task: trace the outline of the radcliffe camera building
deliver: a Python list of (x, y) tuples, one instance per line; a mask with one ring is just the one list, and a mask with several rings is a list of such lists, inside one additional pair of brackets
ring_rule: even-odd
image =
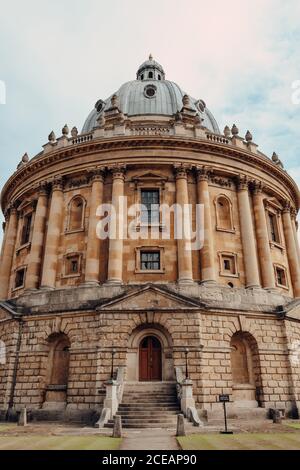
[[(259, 150), (249, 130), (243, 138), (234, 124), (221, 132), (215, 119), (203, 100), (192, 98), (175, 83), (166, 79), (164, 69), (151, 57), (139, 67), (135, 80), (125, 83), (109, 98), (99, 96), (80, 133), (65, 126), (58, 138), (52, 131), (42, 151), (30, 160), (25, 153), (17, 169), (2, 188), (1, 203), (5, 218), (0, 270), (0, 414), (2, 418), (27, 406), (33, 419), (71, 419), (106, 423), (116, 412), (121, 413), (124, 426), (170, 426), (180, 408), (194, 419), (210, 419), (220, 412), (219, 394), (230, 394), (229, 410), (236, 416), (266, 416), (271, 407), (296, 418), (300, 404), (300, 256), (296, 218), (299, 207), (299, 190), (275, 153), (270, 159)], [(144, 210), (135, 226), (136, 238), (99, 239), (95, 229), (100, 219), (96, 209), (102, 204), (114, 204), (119, 215), (117, 225), (123, 226), (119, 196), (126, 196), (128, 205), (143, 204)], [(196, 205), (203, 205), (203, 248), (188, 250), (186, 240), (163, 236), (166, 228), (160, 207), (191, 204), (191, 225), (196, 231)], [(142, 238), (138, 235), (154, 227), (157, 237)]]

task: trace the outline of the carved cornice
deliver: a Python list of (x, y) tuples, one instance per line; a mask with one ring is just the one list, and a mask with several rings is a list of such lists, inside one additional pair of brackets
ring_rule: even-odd
[[(172, 150), (187, 150), (198, 153), (205, 153), (216, 156), (224, 157), (228, 157), (234, 160), (246, 162), (264, 171), (269, 175), (273, 175), (278, 180), (289, 190), (294, 200), (296, 206), (299, 207), (299, 192), (294, 181), (287, 173), (260, 154), (254, 154), (249, 151), (240, 149), (229, 145), (201, 140), (181, 138), (178, 136), (167, 137), (163, 136), (150, 137), (144, 136), (123, 136), (110, 139), (96, 139), (77, 145), (66, 147), (51, 151), (45, 155), (41, 153), (12, 175), (3, 188), (1, 197), (2, 207), (4, 208), (11, 197), (14, 190), (20, 186), (29, 177), (43, 169), (53, 166), (57, 162), (66, 161), (72, 161), (73, 157), (97, 153), (106, 152), (112, 150), (129, 150), (134, 148)], [(66, 163), (66, 172), (69, 169)]]

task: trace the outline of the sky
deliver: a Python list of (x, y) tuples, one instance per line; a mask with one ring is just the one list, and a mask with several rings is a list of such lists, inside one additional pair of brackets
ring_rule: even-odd
[(64, 125), (82, 127), (85, 119), (98, 99), (106, 99), (125, 82), (134, 79), (138, 66), (152, 53), (153, 57), (164, 66), (167, 79), (177, 82), (193, 98), (203, 99), (216, 118), (221, 130), (227, 125), (237, 124), (242, 137), (249, 128), (260, 150), (270, 157), (275, 150), (288, 170), (300, 185), (299, 141), (300, 109), (300, 93), (295, 97), (300, 81), (300, 0), (190, 0), (186, 1), (170, 0), (52, 0), (0, 1), (0, 104), (2, 89), (6, 88), (6, 103), (0, 105), (0, 188), (12, 173), (25, 152), (31, 157), (41, 151), (51, 130), (59, 136)]

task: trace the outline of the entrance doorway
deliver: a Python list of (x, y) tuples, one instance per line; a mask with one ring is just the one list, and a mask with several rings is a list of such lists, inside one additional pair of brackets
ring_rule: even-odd
[(139, 348), (139, 381), (162, 381), (162, 350), (160, 341), (156, 337), (152, 336), (146, 336), (141, 342)]

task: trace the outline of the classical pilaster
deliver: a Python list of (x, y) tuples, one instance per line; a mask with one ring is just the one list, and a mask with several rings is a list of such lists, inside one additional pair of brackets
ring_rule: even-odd
[(292, 209), (291, 212), (292, 224), (295, 241), (296, 248), (298, 256), (298, 261), (300, 266), (300, 252), (299, 237), (297, 229), (297, 211), (294, 209)]
[(63, 185), (62, 178), (58, 177), (52, 182), (52, 194), (48, 222), (48, 226), (45, 247), (44, 260), (42, 273), (41, 288), (55, 288), (57, 267), (58, 252), (64, 213)]
[(41, 266), (43, 253), (43, 249), (45, 237), (45, 231), (47, 215), (48, 201), (48, 197), (47, 184), (43, 183), (39, 188), (38, 197), (35, 214), (31, 245), (26, 275), (25, 288), (28, 289), (36, 289), (39, 287), (41, 271)]
[(17, 212), (16, 208), (12, 205), (11, 205), (8, 212), (8, 219), (6, 223), (7, 225), (5, 231), (6, 232), (4, 237), (2, 251), (2, 255), (0, 265), (0, 300), (4, 300), (8, 298), (9, 284), (16, 241), (18, 221)]
[(260, 285), (259, 272), (255, 240), (249, 195), (249, 187), (247, 177), (240, 177), (237, 182), (238, 192), (239, 217), (240, 223), (241, 235), (243, 250), (243, 256), (245, 269), (246, 287), (251, 288), (259, 287)]
[(198, 204), (200, 204), (204, 213), (203, 221), (204, 227), (204, 236), (203, 245), (200, 251), (201, 275), (201, 283), (215, 283), (216, 281), (215, 261), (214, 250), (214, 236), (212, 228), (212, 223), (209, 190), (208, 180), (209, 182), (209, 169), (205, 168), (199, 168), (197, 171), (197, 182)]
[(111, 236), (109, 240), (108, 267), (108, 275), (107, 282), (113, 284), (119, 284), (123, 282), (123, 242), (124, 212), (123, 203), (124, 191), (125, 169), (124, 167), (116, 167), (112, 169), (112, 205), (115, 210), (116, 218), (112, 222), (110, 228), (111, 232)]
[(178, 283), (192, 283), (193, 281), (191, 244), (190, 233), (191, 227), (190, 220), (190, 216), (188, 208), (189, 201), (188, 194), (187, 171), (183, 166), (175, 167), (176, 189), (176, 202), (179, 207), (179, 210), (176, 215), (177, 218), (176, 222), (177, 226), (182, 233), (178, 235), (177, 244), (178, 272)]
[(283, 216), (282, 216), (284, 232), (286, 248), (290, 271), (291, 278), (295, 297), (300, 297), (300, 265), (299, 265), (297, 249), (296, 245), (292, 218), (291, 213), (291, 209), (289, 201), (287, 201), (283, 210)]
[(274, 270), (271, 256), (269, 235), (266, 216), (266, 212), (264, 204), (263, 187), (260, 183), (256, 183), (254, 187), (253, 198), (253, 204), (255, 220), (256, 236), (258, 255), (260, 266), (262, 286), (267, 289), (276, 289)]
[(100, 240), (97, 236), (96, 231), (98, 220), (96, 214), (98, 206), (102, 204), (103, 196), (103, 192), (104, 174), (102, 169), (95, 169), (92, 174), (92, 184), (90, 200), (89, 217), (88, 234), (86, 258), (85, 277), (85, 284), (97, 285), (99, 284), (100, 264)]

